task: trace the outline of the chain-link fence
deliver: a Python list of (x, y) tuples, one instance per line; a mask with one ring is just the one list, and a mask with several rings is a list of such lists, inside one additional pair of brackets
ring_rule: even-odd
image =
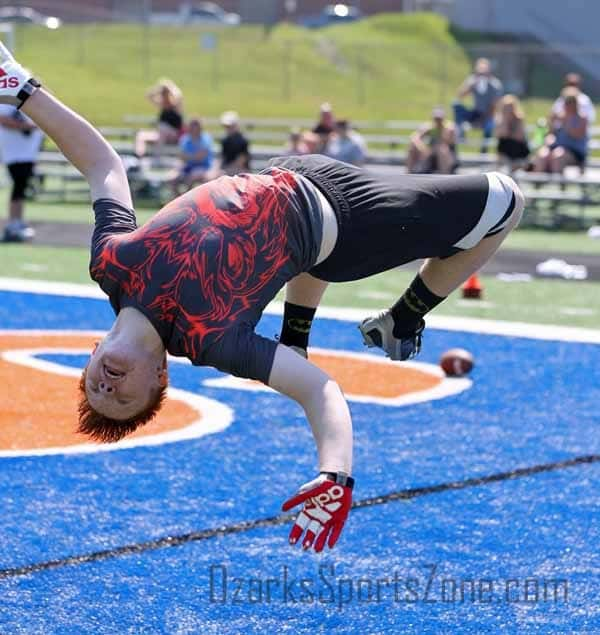
[[(185, 92), (187, 110), (210, 115), (228, 107), (253, 116), (311, 116), (321, 101), (331, 101), (341, 114), (363, 119), (423, 119), (436, 104), (449, 107), (477, 57), (489, 57), (494, 74), (501, 78), (505, 90), (524, 98), (528, 120), (546, 114), (550, 101), (560, 93), (565, 72), (580, 70), (565, 51), (525, 43), (471, 43), (463, 45), (415, 40), (358, 41), (325, 33), (280, 29), (270, 32), (257, 27), (210, 29), (203, 27), (160, 27), (144, 24), (88, 24), (64, 26), (54, 31), (18, 27), (15, 31), (15, 44), (19, 55), (64, 96), (76, 98), (75, 105), (89, 107), (88, 114), (95, 114), (100, 122), (115, 123), (119, 118), (115, 110), (133, 114), (149, 107), (142, 98), (147, 87), (161, 76), (171, 77)], [(589, 66), (600, 66), (600, 49), (570, 49)], [(597, 80), (583, 73), (583, 89), (594, 98), (600, 94)], [(107, 86), (120, 93), (109, 96), (105, 95)], [(98, 98), (98, 90), (106, 97), (102, 102)]]

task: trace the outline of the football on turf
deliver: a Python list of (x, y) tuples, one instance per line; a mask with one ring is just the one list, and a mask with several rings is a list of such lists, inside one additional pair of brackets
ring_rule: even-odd
[(447, 376), (454, 377), (460, 377), (469, 373), (473, 367), (474, 361), (472, 354), (465, 349), (455, 348), (447, 351), (440, 357), (440, 365)]

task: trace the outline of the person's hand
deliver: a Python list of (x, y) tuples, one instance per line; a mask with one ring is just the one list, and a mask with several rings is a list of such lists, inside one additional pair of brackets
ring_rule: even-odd
[(1, 41), (0, 44), (0, 103), (12, 105), (20, 108), (34, 91), (41, 86), (32, 76), (31, 73), (22, 67), (14, 58), (10, 52)]
[(296, 544), (305, 531), (302, 547), (306, 550), (313, 546), (317, 553), (322, 551), (327, 540), (328, 548), (333, 548), (337, 541), (343, 528), (352, 504), (352, 491), (354, 484), (354, 479), (341, 472), (337, 473), (327, 473), (323, 472), (315, 479), (301, 486), (297, 493), (285, 502), (282, 507), (282, 511), (287, 511), (300, 504), (304, 503), (303, 509), (299, 513), (289, 535), (289, 541), (292, 545)]

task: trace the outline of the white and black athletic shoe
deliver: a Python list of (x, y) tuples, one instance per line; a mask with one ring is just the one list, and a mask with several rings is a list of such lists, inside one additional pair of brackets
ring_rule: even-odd
[(410, 359), (420, 352), (422, 333), (426, 323), (422, 319), (415, 329), (399, 338), (393, 336), (394, 321), (390, 311), (386, 310), (373, 317), (365, 318), (358, 327), (363, 337), (364, 344), (370, 347), (379, 347), (386, 353), (389, 358), (395, 361), (402, 361)]

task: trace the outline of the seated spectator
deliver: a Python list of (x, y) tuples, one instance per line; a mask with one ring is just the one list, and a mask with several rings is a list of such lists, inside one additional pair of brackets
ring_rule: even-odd
[(337, 120), (335, 124), (334, 132), (330, 137), (324, 153), (331, 157), (341, 161), (359, 166), (364, 164), (366, 156), (366, 148), (365, 143), (361, 135), (357, 132), (352, 130), (348, 120)]
[(411, 136), (407, 159), (407, 172), (412, 173), (427, 173), (450, 174), (455, 171), (458, 163), (456, 151), (456, 130), (454, 124), (446, 119), (444, 110), (440, 108), (435, 108), (432, 113), (432, 123), (426, 123)]
[(291, 156), (307, 154), (309, 153), (309, 149), (301, 130), (297, 128), (292, 128), (289, 135), (289, 139), (287, 147), (283, 150), (283, 156)]
[[(578, 92), (577, 99), (580, 113), (587, 119), (589, 125), (594, 123), (596, 116), (595, 109), (589, 96), (581, 91), (581, 85), (582, 81), (580, 75), (576, 73), (568, 73), (565, 77), (563, 90), (567, 88), (575, 88)], [(553, 104), (549, 118), (551, 127), (554, 127), (555, 119), (564, 115), (564, 97), (562, 93)]]
[(321, 138), (318, 134), (311, 131), (303, 133), (302, 138), (303, 142), (306, 148), (306, 154), (312, 154), (319, 153), (321, 148)]
[(156, 130), (141, 130), (137, 133), (135, 143), (135, 152), (138, 157), (145, 156), (148, 144), (157, 144), (159, 154), (161, 145), (177, 144), (183, 131), (182, 96), (181, 91), (172, 80), (162, 79), (145, 95), (159, 110)]
[(221, 141), (221, 173), (231, 176), (243, 172), (250, 171), (250, 160), (249, 143), (247, 139), (240, 130), (239, 123), (239, 117), (237, 113), (233, 111), (226, 111), (221, 117), (221, 123), (225, 129), (226, 135)]
[(179, 145), (180, 149), (180, 157), (183, 162), (182, 169), (173, 180), (171, 184), (175, 196), (179, 195), (181, 186), (185, 186), (186, 190), (197, 184), (201, 184), (210, 179), (209, 174), (213, 164), (213, 140), (210, 134), (204, 131), (201, 120), (196, 118), (189, 121), (188, 132), (182, 137)]
[(577, 165), (583, 169), (587, 157), (588, 143), (588, 122), (586, 117), (580, 113), (578, 102), (578, 90), (573, 88), (563, 89), (564, 107), (564, 113), (556, 117), (554, 132), (547, 136), (545, 145), (538, 152), (533, 165), (536, 172), (561, 173), (567, 165)]
[(314, 134), (318, 135), (320, 142), (316, 152), (319, 153), (324, 153), (330, 138), (330, 136), (335, 132), (335, 117), (334, 117), (331, 105), (327, 102), (321, 104), (318, 120), (312, 131)]
[(530, 152), (526, 134), (525, 120), (519, 99), (513, 95), (505, 95), (499, 102), (496, 116), (495, 133), (498, 140), (497, 151), (499, 163), (506, 163), (512, 171), (524, 163)]
[(474, 73), (465, 80), (458, 91), (458, 101), (470, 95), (473, 100), (472, 108), (467, 108), (459, 101), (453, 103), (455, 119), (460, 140), (464, 139), (464, 124), (468, 123), (483, 130), (484, 142), (481, 148), (482, 153), (487, 151), (487, 145), (486, 141), (492, 137), (494, 129), (494, 114), (497, 102), (503, 91), (503, 87), (501, 81), (491, 73), (490, 61), (485, 58), (481, 58), (476, 61), (474, 68)]

